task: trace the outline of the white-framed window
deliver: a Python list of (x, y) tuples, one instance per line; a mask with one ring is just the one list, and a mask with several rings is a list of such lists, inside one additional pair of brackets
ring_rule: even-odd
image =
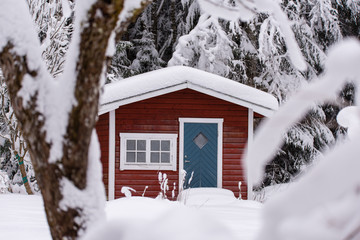
[(132, 133), (120, 133), (120, 170), (128, 170), (132, 169), (143, 170), (171, 170), (176, 171), (177, 138), (179, 136), (176, 134)]

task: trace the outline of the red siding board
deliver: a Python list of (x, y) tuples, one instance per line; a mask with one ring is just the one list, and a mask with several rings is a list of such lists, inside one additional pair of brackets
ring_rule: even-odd
[[(123, 197), (121, 190), (121, 186), (128, 186), (134, 188), (137, 192), (132, 195), (137, 196), (141, 196), (144, 190), (145, 186), (149, 186), (144, 196), (152, 197), (156, 197), (160, 191), (160, 187), (158, 181), (158, 171), (142, 171), (128, 170), (120, 171), (119, 167), (120, 149), (120, 140), (119, 133), (129, 132), (136, 133), (172, 133), (179, 134), (179, 118), (224, 118), (223, 135), (223, 187), (232, 190), (237, 197), (239, 192), (238, 185), (239, 180), (243, 182), (242, 189), (242, 195), (246, 197), (246, 186), (243, 166), (241, 165), (241, 161), (246, 143), (247, 139), (247, 130), (248, 112), (247, 108), (191, 90), (187, 89), (130, 104), (121, 107), (116, 110), (116, 132), (115, 136), (116, 140), (115, 155), (116, 160), (115, 165), (115, 198)], [(108, 114), (104, 114), (99, 117), (99, 121), (96, 128), (101, 142), (102, 161), (104, 166), (104, 182), (107, 187), (108, 155)], [(174, 182), (178, 190), (178, 171), (164, 171), (168, 176), (170, 190), (167, 195), (171, 200), (171, 192)]]

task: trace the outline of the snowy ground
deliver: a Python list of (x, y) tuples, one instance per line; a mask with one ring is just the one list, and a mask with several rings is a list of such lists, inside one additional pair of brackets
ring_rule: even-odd
[[(107, 219), (111, 223), (106, 225), (112, 225), (119, 231), (117, 224), (124, 226), (131, 233), (127, 239), (141, 239), (141, 237), (146, 237), (146, 239), (159, 239), (162, 235), (175, 234), (178, 236), (171, 239), (185, 239), (183, 238), (197, 239), (204, 232), (213, 231), (212, 235), (214, 240), (221, 235), (228, 239), (234, 239), (249, 240), (254, 238), (255, 234), (259, 227), (260, 218), (259, 211), (262, 205), (256, 202), (250, 201), (241, 201), (236, 199), (225, 190), (215, 191), (193, 191), (186, 194), (181, 203), (137, 197), (128, 198), (124, 198), (108, 202), (106, 208)], [(45, 218), (41, 197), (13, 194), (2, 194), (0, 197), (0, 239), (36, 239), (40, 240), (51, 239), (48, 227)], [(146, 232), (152, 232), (155, 234), (152, 238), (146, 234)], [(107, 228), (106, 233), (112, 233)], [(180, 235), (178, 229), (183, 229)], [(117, 239), (112, 237), (106, 239)], [(140, 229), (144, 231), (137, 231)]]

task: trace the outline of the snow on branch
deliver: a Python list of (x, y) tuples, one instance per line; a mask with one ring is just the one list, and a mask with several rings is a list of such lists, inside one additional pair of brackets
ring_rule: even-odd
[[(301, 119), (312, 106), (316, 103), (335, 98), (337, 93), (339, 92), (347, 81), (356, 79), (360, 85), (360, 68), (358, 67), (360, 63), (360, 46), (359, 42), (353, 39), (349, 39), (333, 47), (329, 53), (325, 68), (325, 73), (320, 79), (305, 86), (287, 102), (282, 106), (279, 110), (271, 119), (267, 119), (265, 123), (261, 126), (256, 135), (253, 144), (249, 147), (245, 161), (252, 177), (257, 184), (261, 181), (263, 170), (268, 161), (272, 159), (278, 148), (282, 144), (283, 136), (291, 126)], [(292, 113), (296, 108), (296, 114)], [(261, 146), (261, 151), (258, 150), (259, 146)]]
[(277, 0), (269, 0), (265, 1), (261, 0), (235, 0), (235, 6), (228, 5), (224, 3), (220, 0), (199, 0), (200, 5), (203, 10), (216, 17), (219, 17), (231, 21), (236, 21), (239, 19), (243, 21), (248, 21), (254, 17), (257, 12), (267, 13), (273, 16), (276, 20), (283, 35), (289, 56), (291, 60), (295, 67), (301, 71), (305, 71), (307, 67), (306, 63), (298, 45), (295, 39), (294, 33), (291, 29), (291, 23), (288, 19), (286, 15), (281, 8)]

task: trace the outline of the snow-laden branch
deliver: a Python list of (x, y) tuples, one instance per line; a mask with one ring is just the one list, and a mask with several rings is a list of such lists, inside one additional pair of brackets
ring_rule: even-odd
[(289, 57), (294, 65), (298, 70), (302, 71), (306, 70), (307, 65), (303, 57), (299, 47), (297, 43), (293, 32), (291, 28), (291, 23), (288, 19), (286, 15), (282, 10), (280, 6), (278, 1), (274, 0), (239, 0), (235, 1), (235, 7), (225, 5), (217, 0), (199, 0), (200, 5), (205, 12), (207, 12), (213, 16), (222, 18), (231, 21), (236, 21), (239, 19), (243, 21), (248, 21), (254, 17), (256, 13), (262, 12), (273, 16), (276, 20), (278, 24), (279, 28), (283, 34)]
[[(360, 63), (360, 45), (357, 40), (349, 39), (334, 47), (329, 53), (325, 68), (325, 74), (319, 79), (307, 85), (282, 106), (277, 113), (273, 115), (271, 119), (267, 119), (257, 132), (253, 143), (248, 150), (246, 158), (247, 167), (252, 177), (256, 183), (260, 182), (262, 177), (262, 173), (266, 163), (272, 159), (283, 140), (283, 136), (292, 125), (299, 121), (314, 104), (335, 98), (337, 93), (341, 90), (345, 83), (350, 80), (357, 80), (360, 85), (360, 68), (358, 67)], [(296, 108), (296, 114), (292, 113)], [(258, 150), (259, 146), (261, 146), (261, 151)]]

